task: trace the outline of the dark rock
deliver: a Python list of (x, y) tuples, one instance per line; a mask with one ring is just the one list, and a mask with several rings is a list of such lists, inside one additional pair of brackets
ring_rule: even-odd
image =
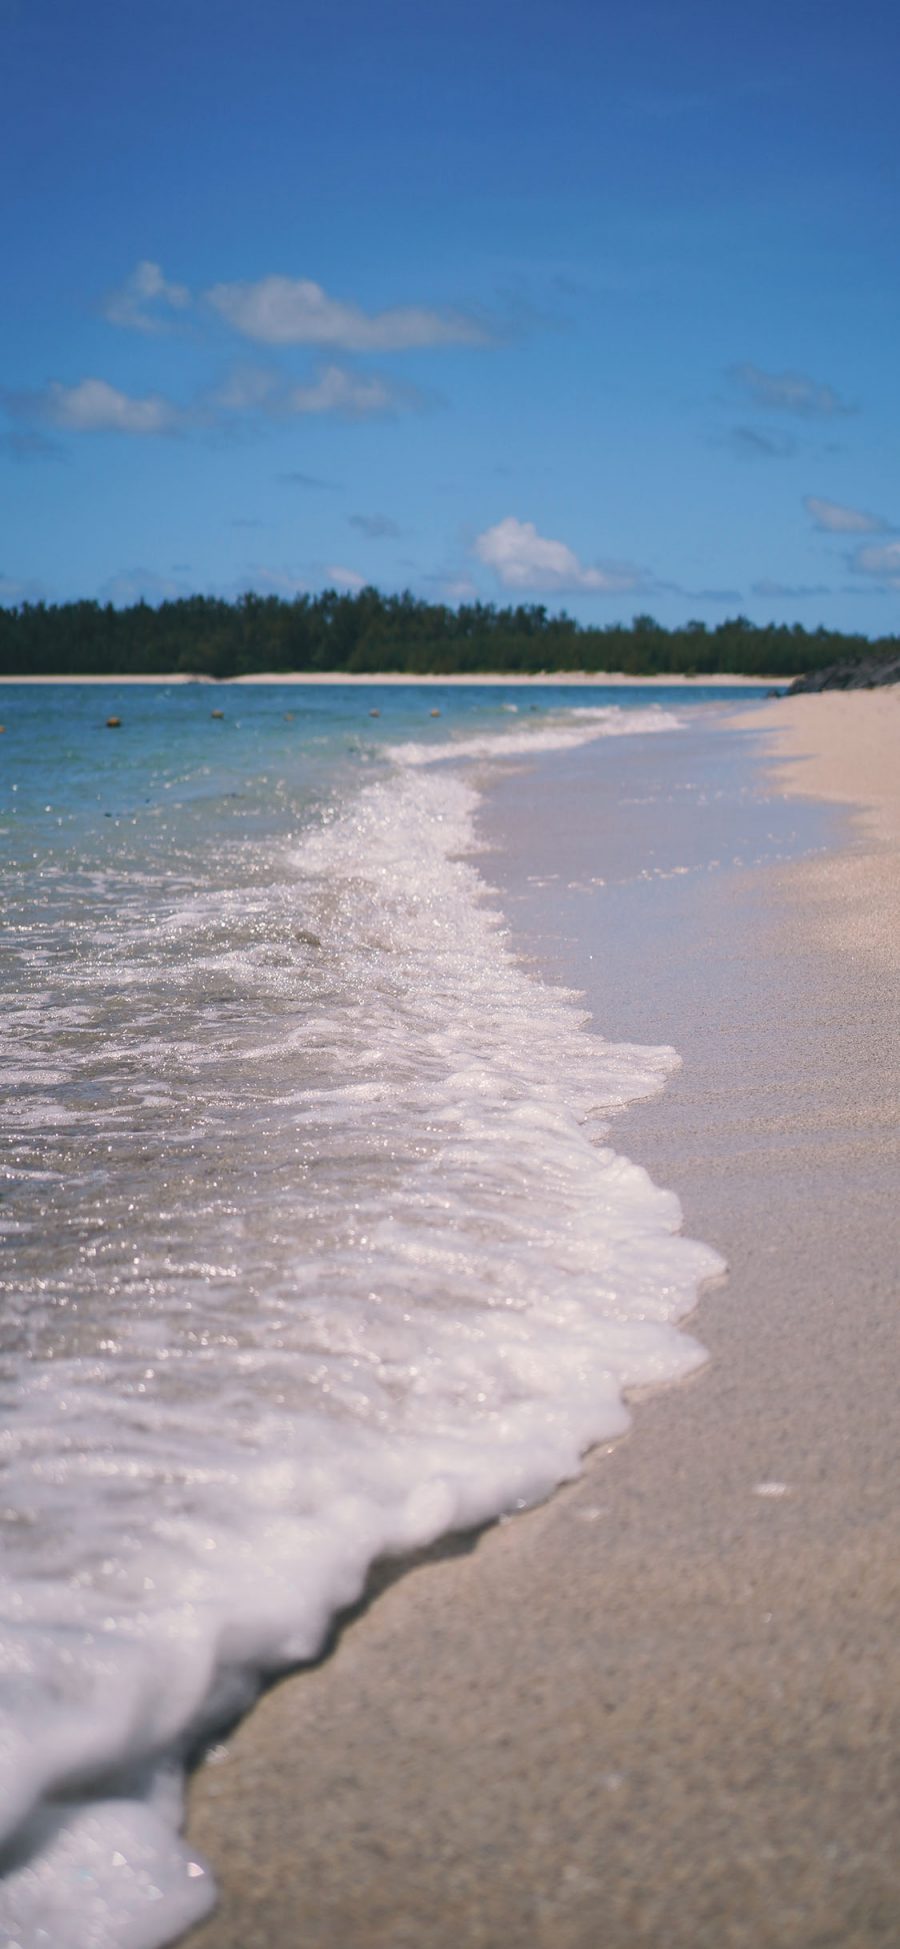
[(893, 683), (900, 682), (900, 649), (895, 653), (845, 661), (824, 669), (812, 671), (792, 682), (786, 694), (817, 692), (833, 689), (869, 689)]

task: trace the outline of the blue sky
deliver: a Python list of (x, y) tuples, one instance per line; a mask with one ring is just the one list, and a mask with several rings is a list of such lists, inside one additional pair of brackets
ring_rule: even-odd
[(900, 33), (895, 6), (708, 1), (524, 0), (217, 0), (0, 0), (0, 59), (4, 73), (2, 261), (7, 271), (0, 370), (0, 600), (89, 596), (121, 602), (200, 590), (293, 590), (371, 583), (444, 599), (538, 600), (603, 623), (648, 610), (667, 622), (736, 614), (879, 632), (897, 629), (900, 576), (897, 79)]

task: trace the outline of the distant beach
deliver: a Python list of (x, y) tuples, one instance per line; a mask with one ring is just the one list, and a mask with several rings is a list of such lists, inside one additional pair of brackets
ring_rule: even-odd
[[(494, 784), (480, 825), (483, 860), (528, 962), (585, 990), (597, 1027), (614, 1038), (671, 1038), (685, 1062), (662, 1096), (616, 1117), (612, 1140), (680, 1194), (686, 1229), (725, 1252), (730, 1278), (702, 1302), (695, 1326), (713, 1361), (692, 1384), (643, 1400), (631, 1438), (590, 1458), (581, 1480), (541, 1508), (485, 1534), (473, 1549), (399, 1578), (345, 1629), (325, 1663), (278, 1686), (194, 1780), (189, 1835), (216, 1867), (222, 1905), (191, 1941), (199, 1949), (257, 1949), (291, 1941), (308, 1949), (450, 1949), (459, 1942), (618, 1949), (808, 1949), (822, 1941), (885, 1949), (900, 1935), (895, 1762), (899, 1537), (896, 1492), (898, 1062), (897, 795), (900, 694), (766, 703), (681, 746), (676, 761), (634, 744), (550, 754)], [(756, 779), (754, 808), (728, 798), (735, 771)], [(756, 863), (763, 833), (786, 857)]]
[(509, 687), (543, 688), (560, 686), (601, 687), (613, 686), (690, 689), (777, 686), (790, 680), (780, 677), (717, 674), (692, 677), (676, 674), (665, 676), (632, 676), (623, 672), (588, 674), (576, 670), (568, 672), (543, 672), (532, 675), (500, 673), (433, 675), (387, 673), (359, 674), (344, 672), (273, 672), (218, 680), (205, 676), (179, 672), (160, 675), (129, 675), (3, 676), (3, 684), (53, 685), (58, 684), (140, 685), (205, 684), (221, 691), (244, 685), (272, 685), (380, 687), (384, 686)]

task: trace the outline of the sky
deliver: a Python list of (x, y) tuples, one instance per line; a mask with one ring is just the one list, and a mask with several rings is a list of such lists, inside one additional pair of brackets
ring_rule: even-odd
[(295, 592), (374, 585), (442, 601), (539, 602), (600, 625), (649, 613), (668, 624), (733, 615), (881, 634), (900, 630), (900, 374), (898, 314), (900, 12), (887, 0), (755, 0), (752, 9), (704, 0), (230, 0), (0, 0), (0, 68), (3, 72), (0, 355), (0, 602), (88, 597), (120, 604), (192, 593)]

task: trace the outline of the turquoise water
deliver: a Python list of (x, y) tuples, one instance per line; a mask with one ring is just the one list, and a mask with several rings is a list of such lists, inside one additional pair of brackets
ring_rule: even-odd
[(665, 1084), (675, 1052), (588, 1035), (578, 1000), (521, 968), (478, 868), (476, 817), (485, 780), (540, 753), (629, 739), (671, 750), (685, 734), (684, 692), (548, 688), (5, 686), (0, 694), (4, 888), (0, 1244), (4, 1464), (0, 1780), (8, 1872), (0, 1892), (0, 1921), (18, 1949), (154, 1949), (206, 1911), (211, 1878), (178, 1838), (185, 1755), (250, 1702), (264, 1677), (318, 1653), (334, 1612), (358, 1597), (372, 1560), (530, 1503), (576, 1471), (585, 1448), (626, 1428), (625, 1390), (688, 1373), (704, 1355), (677, 1326), (719, 1261), (680, 1233), (678, 1202), (606, 1144), (609, 1113)]
[[(187, 821), (194, 806), (224, 832), (277, 830), (290, 806), (311, 807), (336, 784), (347, 786), (393, 742), (411, 738), (439, 747), (473, 731), (504, 731), (511, 715), (526, 720), (583, 707), (640, 710), (658, 704), (676, 710), (686, 702), (684, 688), (590, 687), (576, 694), (571, 686), (509, 687), (248, 685), (230, 689), (197, 684), (0, 685), (0, 720), (5, 726), (5, 741), (0, 748), (0, 817), (6, 844), (45, 845), (52, 853), (67, 841), (82, 847), (94, 837), (115, 851), (118, 843), (97, 826), (100, 817), (131, 821), (153, 846), (152, 819), (171, 820), (176, 805)], [(756, 691), (696, 686), (690, 690), (690, 705), (754, 697)], [(122, 718), (118, 733), (105, 728), (109, 716)]]

